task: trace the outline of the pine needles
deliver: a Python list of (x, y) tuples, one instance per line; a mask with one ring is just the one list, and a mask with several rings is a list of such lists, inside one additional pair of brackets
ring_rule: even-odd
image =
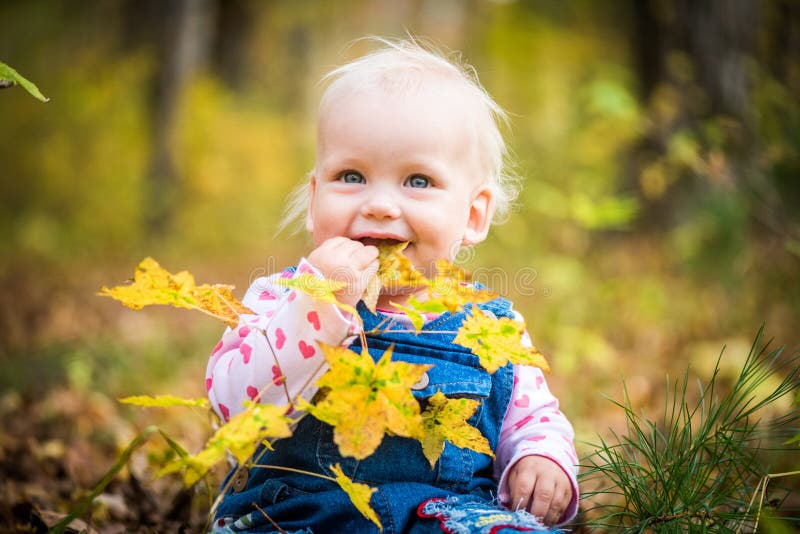
[(667, 387), (664, 411), (659, 421), (653, 421), (634, 411), (626, 390), (622, 402), (611, 401), (624, 411), (627, 422), (626, 435), (612, 434), (614, 444), (601, 439), (595, 453), (588, 458), (587, 470), (581, 477), (581, 483), (598, 488), (584, 493), (584, 500), (589, 502), (587, 527), (616, 532), (699, 532), (720, 533), (749, 532), (754, 529), (758, 510), (750, 506), (757, 485), (769, 473), (762, 456), (774, 442), (783, 443), (795, 432), (800, 413), (794, 409), (769, 421), (760, 420), (763, 409), (796, 389), (800, 375), (800, 353), (782, 357), (783, 347), (770, 350), (768, 343), (762, 345), (762, 327), (737, 378), (728, 388), (720, 374), (720, 359), (708, 384), (699, 386), (699, 400), (689, 401), (690, 381), (688, 368), (682, 379)]

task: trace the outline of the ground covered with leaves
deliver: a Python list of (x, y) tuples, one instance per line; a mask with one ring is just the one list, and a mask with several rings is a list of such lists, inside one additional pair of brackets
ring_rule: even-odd
[(199, 450), (210, 433), (210, 422), (204, 410), (187, 409), (173, 413), (154, 409), (146, 410), (122, 405), (117, 398), (137, 394), (169, 393), (202, 397), (202, 371), (209, 343), (221, 332), (213, 321), (191, 321), (179, 312), (136, 314), (95, 296), (105, 275), (84, 270), (82, 276), (71, 277), (62, 272), (57, 288), (44, 289), (36, 280), (43, 276), (36, 266), (0, 279), (0, 287), (27, 295), (27, 299), (0, 298), (0, 335), (4, 341), (0, 349), (0, 532), (45, 532), (74, 510), (114, 467), (120, 468), (73, 527), (91, 532), (202, 532), (211, 498), (224, 473), (212, 472), (209, 484), (186, 490), (179, 475), (156, 478), (157, 469), (173, 454), (160, 433), (152, 434), (123, 465), (118, 461), (123, 452), (147, 426), (156, 425), (188, 449)]
[[(35, 400), (17, 393), (5, 393), (0, 400), (0, 421), (3, 431), (0, 435), (0, 532), (45, 532), (63, 519), (118, 461), (120, 452), (135, 435), (137, 427), (113, 400), (101, 394), (86, 393), (63, 387)], [(143, 447), (97, 497), (83, 518), (72, 523), (74, 529), (102, 532), (198, 532), (203, 529), (209, 496), (202, 485), (197, 489), (185, 489), (180, 479), (175, 477), (155, 479), (150, 465), (161, 453), (155, 443)]]
[[(139, 408), (118, 402), (126, 396), (171, 394), (188, 398), (203, 398), (202, 376), (210, 348), (218, 341), (221, 323), (190, 311), (159, 308), (131, 312), (111, 300), (93, 297), (103, 284), (130, 276), (131, 265), (123, 265), (117, 278), (109, 274), (113, 267), (84, 273), (46, 292), (39, 287), (35, 269), (6, 280), (9, 285), (24, 286), (30, 301), (0, 301), (6, 313), (1, 332), (8, 346), (0, 361), (0, 532), (45, 532), (81, 507), (93, 490), (95, 497), (71, 528), (93, 532), (201, 532), (206, 525), (209, 510), (226, 468), (221, 464), (192, 489), (185, 489), (180, 473), (158, 477), (157, 472), (177, 458), (165, 437), (176, 441), (191, 454), (202, 449), (213, 430), (206, 410), (202, 408)], [(598, 434), (610, 437), (611, 446), (630, 432), (625, 409), (601, 399), (601, 392), (620, 400), (622, 384), (618, 369), (602, 359), (609, 351), (600, 346), (576, 368), (568, 368), (561, 349), (549, 358), (556, 370), (548, 377), (552, 388), (559, 394), (579, 433), (578, 451), (584, 460), (598, 448)], [(644, 410), (657, 416), (662, 411), (664, 375), (681, 372), (682, 365), (668, 364), (670, 352), (650, 350), (652, 362), (615, 355), (611, 362), (626, 362), (624, 376), (632, 413)], [(780, 505), (780, 515), (796, 517), (795, 480), (775, 480), (766, 496), (767, 509)], [(730, 344), (718, 372), (721, 391), (735, 382), (749, 348), (745, 341)], [(711, 374), (722, 344), (709, 343), (704, 357), (695, 356), (693, 369), (704, 382)], [(757, 460), (772, 473), (796, 470), (796, 455), (779, 454)], [(791, 399), (785, 398), (773, 407), (779, 414), (791, 409)], [(149, 436), (126, 457), (126, 449), (145, 431)], [(619, 507), (612, 492), (598, 496), (600, 502)], [(647, 331), (638, 322), (626, 332)], [(697, 392), (692, 388), (684, 396), (691, 402)], [(668, 345), (678, 351), (680, 343), (676, 337)], [(598, 489), (589, 483), (582, 491)]]

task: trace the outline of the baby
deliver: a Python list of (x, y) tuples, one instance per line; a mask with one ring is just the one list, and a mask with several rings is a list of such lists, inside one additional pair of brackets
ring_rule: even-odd
[[(214, 529), (220, 532), (277, 531), (276, 525), (288, 532), (370, 532), (376, 528), (350, 504), (347, 495), (329, 480), (279, 468), (288, 468), (331, 476), (330, 466), (340, 464), (347, 477), (377, 488), (370, 501), (386, 532), (490, 531), (490, 527), (523, 530), (563, 524), (576, 516), (578, 495), (573, 431), (538, 368), (510, 364), (489, 375), (467, 349), (451, 342), (466, 313), (427, 314), (421, 334), (412, 333), (409, 320), (394, 304), (405, 304), (414, 291), (385, 289), (379, 294), (375, 315), (359, 300), (378, 269), (378, 245), (408, 242), (404, 253), (418, 270), (431, 277), (437, 259), (453, 260), (460, 248), (484, 241), (492, 220), (503, 217), (516, 193), (516, 182), (506, 174), (506, 146), (497, 125), (506, 115), (480, 85), (473, 71), (413, 41), (379, 41), (381, 48), (330, 72), (319, 109), (316, 161), (306, 186), (296, 198), (294, 212), (302, 211), (315, 248), (293, 268), (254, 281), (243, 301), (256, 315), (242, 315), (239, 327), (227, 331), (211, 355), (205, 381), (212, 406), (224, 421), (243, 409), (246, 399), (289, 406), (299, 397), (310, 400), (316, 390), (314, 383), (327, 368), (319, 343), (359, 347), (357, 335), (363, 328), (371, 356), (377, 358), (392, 344), (392, 359), (434, 365), (412, 390), (421, 403), (438, 391), (450, 397), (469, 397), (482, 402), (469, 422), (481, 430), (495, 452), (495, 458), (448, 444), (432, 470), (417, 440), (386, 435), (375, 453), (360, 461), (339, 454), (330, 426), (308, 415), (298, 422), (292, 437), (274, 442), (274, 449), (261, 452), (255, 467), (234, 469), (229, 476), (231, 484), (218, 509)], [(361, 320), (335, 306), (279, 284), (279, 280), (304, 274), (349, 284), (335, 294), (341, 304), (357, 307)], [(486, 314), (522, 320), (507, 300), (500, 298), (478, 305)]]

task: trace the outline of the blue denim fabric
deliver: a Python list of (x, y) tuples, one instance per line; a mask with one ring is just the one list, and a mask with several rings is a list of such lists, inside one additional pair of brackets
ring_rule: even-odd
[[(299, 422), (292, 437), (274, 442), (274, 450), (261, 450), (257, 464), (283, 466), (333, 476), (329, 466), (340, 464), (345, 474), (354, 480), (377, 488), (370, 502), (387, 533), (441, 532), (437, 518), (420, 518), (417, 514), (418, 505), (429, 499), (466, 495), (487, 503), (492, 503), (498, 487), (492, 477), (492, 461), (489, 456), (446, 443), (444, 452), (432, 470), (417, 440), (386, 435), (374, 454), (363, 460), (341, 456), (333, 439), (332, 427), (309, 416)], [(440, 389), (446, 396), (474, 398), (482, 402), (468, 423), (478, 428), (495, 450), (513, 386), (513, 370), (510, 364), (490, 375), (479, 365), (478, 358), (466, 348), (453, 344), (454, 332), (462, 325), (465, 313), (446, 314), (426, 324), (421, 334), (393, 331), (404, 329), (398, 324), (387, 324), (386, 316), (371, 314), (361, 302), (358, 308), (366, 332), (379, 329), (381, 334), (367, 334), (368, 351), (376, 361), (390, 345), (394, 345), (393, 360), (435, 365), (428, 371), (429, 385), (413, 393), (425, 407), (425, 400)], [(345, 493), (333, 482), (312, 476), (265, 468), (253, 467), (243, 491), (230, 490), (219, 506), (217, 517), (230, 528), (234, 521), (244, 519), (241, 532), (276, 532), (275, 528), (253, 504), (257, 505), (281, 528), (289, 532), (309, 529), (315, 533), (336, 532), (377, 532), (377, 528), (357, 511)], [(478, 305), (498, 316), (512, 317), (510, 304), (505, 298)], [(360, 352), (360, 343), (356, 342), (351, 348)]]
[(419, 506), (417, 514), (421, 517), (436, 517), (441, 523), (443, 531), (452, 534), (509, 534), (521, 532), (562, 532), (558, 530), (552, 530), (541, 523), (533, 516), (524, 510), (511, 511), (498, 509), (498, 507), (479, 500), (470, 495), (462, 495), (454, 497), (430, 499)]

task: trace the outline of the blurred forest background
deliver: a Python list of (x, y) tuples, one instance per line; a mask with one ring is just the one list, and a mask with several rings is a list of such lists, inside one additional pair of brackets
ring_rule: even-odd
[[(582, 453), (592, 452), (588, 443), (624, 422), (623, 414), (604, 397), (621, 398), (624, 380), (636, 408), (659, 410), (666, 376), (681, 376), (689, 362), (698, 376), (707, 379), (724, 345), (723, 372), (735, 377), (761, 323), (778, 344), (800, 347), (800, 5), (796, 0), (505, 1), (471, 0), (338, 0), (334, 1), (166, 0), (85, 1), (3, 0), (0, 4), (0, 59), (34, 82), (51, 101), (45, 105), (18, 88), (0, 91), (0, 476), (0, 521), (66, 509), (112, 465), (117, 454), (146, 424), (155, 422), (193, 451), (201, 446), (211, 427), (202, 412), (133, 410), (115, 402), (120, 395), (165, 393), (201, 397), (206, 359), (223, 327), (214, 320), (184, 311), (157, 309), (133, 312), (95, 294), (101, 286), (125, 283), (139, 260), (150, 254), (170, 271), (190, 270), (200, 282), (235, 284), (241, 297), (251, 278), (293, 263), (310, 248), (308, 238), (275, 233), (288, 194), (313, 164), (315, 112), (321, 74), (369, 48), (357, 37), (420, 35), (459, 52), (476, 67), (486, 88), (512, 115), (511, 143), (525, 184), (519, 207), (507, 223), (494, 227), (489, 240), (461, 258), (466, 267), (517, 304), (553, 369), (549, 381), (575, 425)], [(169, 454), (155, 439), (98, 501), (92, 514), (95, 526), (146, 523), (202, 525), (204, 501), (179, 490), (178, 480), (153, 481), (154, 464)], [(776, 459), (776, 467), (797, 467), (797, 456)]]

